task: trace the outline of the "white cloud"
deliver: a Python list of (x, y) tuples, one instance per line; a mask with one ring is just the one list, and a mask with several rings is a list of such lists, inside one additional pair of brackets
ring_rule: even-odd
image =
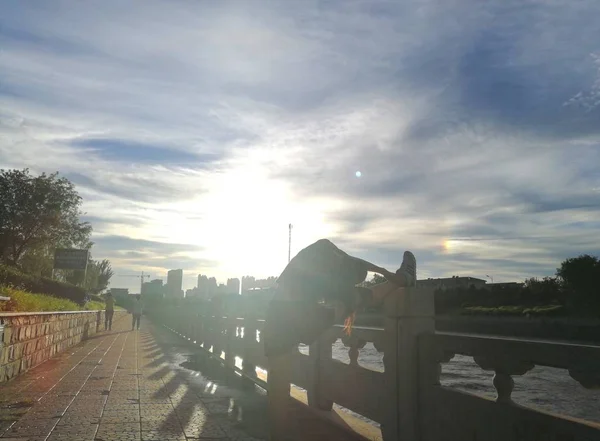
[[(598, 176), (594, 171), (600, 142), (596, 96), (597, 70), (588, 54), (596, 52), (600, 28), (592, 18), (599, 8), (593, 0), (565, 6), (562, 2), (493, 2), (412, 0), (404, 3), (349, 1), (341, 8), (310, 1), (301, 3), (237, 2), (200, 3), (148, 1), (142, 6), (109, 1), (92, 7), (84, 3), (56, 2), (53, 7), (10, 4), (0, 23), (0, 166), (62, 172), (74, 180), (85, 199), (85, 209), (94, 221), (99, 253), (127, 271), (151, 268), (157, 275), (171, 264), (186, 265), (186, 273), (201, 272), (223, 277), (248, 273), (265, 276), (278, 273), (287, 260), (287, 223), (294, 223), (294, 250), (323, 236), (332, 237), (345, 248), (389, 266), (397, 265), (404, 246), (417, 249), (423, 274), (434, 276), (462, 271), (477, 274), (495, 270), (495, 280), (518, 278), (553, 270), (560, 258), (579, 251), (598, 252)], [(139, 242), (122, 242), (124, 248), (101, 246), (101, 239), (116, 236), (165, 244), (136, 253)], [(102, 147), (83, 147), (82, 141), (108, 140)], [(454, 243), (447, 240), (472, 237), (486, 240)], [(154, 159), (140, 159), (156, 146)], [(181, 250), (177, 243), (196, 247)]]

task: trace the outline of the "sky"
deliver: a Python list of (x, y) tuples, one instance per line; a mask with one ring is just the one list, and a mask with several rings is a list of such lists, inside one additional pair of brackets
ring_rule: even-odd
[(292, 223), (292, 255), (319, 238), (328, 238), (345, 251), (395, 271), (406, 248), (417, 256), (419, 278), (461, 275), (505, 281), (552, 275), (563, 259), (585, 253), (600, 255), (600, 20), (600, 3), (596, 0), (479, 0), (167, 1), (98, 2), (6, 0), (0, 7), (0, 168), (30, 168), (34, 173), (58, 171), (73, 181), (84, 200), (85, 219), (93, 225), (93, 258), (110, 258), (116, 274), (110, 286), (139, 290), (139, 279), (123, 276), (145, 272), (155, 278), (165, 277), (168, 268), (184, 269), (184, 289), (195, 287), (197, 274), (207, 274), (224, 283), (227, 277), (278, 275), (288, 262), (288, 224)]

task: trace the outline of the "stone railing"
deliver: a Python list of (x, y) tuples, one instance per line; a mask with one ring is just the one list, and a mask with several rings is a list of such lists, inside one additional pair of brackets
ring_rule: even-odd
[[(75, 312), (43, 312), (21, 313), (0, 313), (0, 382), (6, 381), (49, 359), (53, 356), (77, 344), (104, 329), (104, 311), (77, 311)], [(113, 322), (118, 319), (120, 314), (117, 310)]]
[[(600, 440), (600, 425), (516, 405), (511, 399), (513, 384), (512, 376), (525, 374), (536, 365), (567, 369), (570, 375), (585, 388), (600, 387), (600, 346), (583, 345), (540, 340), (535, 341), (476, 335), (435, 332), (433, 291), (401, 289), (386, 298), (384, 328), (355, 328), (350, 337), (343, 335), (341, 328), (335, 327), (325, 333), (310, 347), (308, 356), (296, 351), (289, 355), (294, 370), (288, 381), (307, 390), (309, 406), (322, 411), (331, 411), (335, 403), (381, 424), (384, 441), (411, 440), (435, 441), (444, 440)], [(186, 339), (221, 358), (225, 365), (268, 389), (269, 385), (257, 373), (257, 366), (270, 370), (259, 336), (265, 322), (251, 317), (239, 318), (239, 314), (232, 313), (227, 317), (200, 314), (181, 308), (165, 309), (155, 318)], [(442, 386), (439, 380), (441, 363), (449, 361), (456, 354), (470, 355), (481, 368), (495, 372), (493, 384), (497, 392), (497, 400), (491, 400)], [(383, 353), (384, 372), (378, 372), (359, 366), (359, 352), (368, 342), (372, 342), (376, 350)], [(332, 346), (339, 338), (348, 349), (349, 365), (332, 358)], [(284, 406), (289, 396), (269, 396)], [(551, 398), (553, 393), (549, 384), (548, 394)], [(240, 368), (236, 356), (243, 360)]]

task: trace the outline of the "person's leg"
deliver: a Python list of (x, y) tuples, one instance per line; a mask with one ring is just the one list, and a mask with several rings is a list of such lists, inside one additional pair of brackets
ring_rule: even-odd
[(137, 317), (137, 329), (138, 331), (140, 327), (141, 315), (140, 313)]
[(114, 312), (114, 310), (110, 310), (112, 311), (109, 311), (108, 320), (109, 330), (112, 330), (112, 324)]
[(135, 328), (136, 318), (136, 314), (132, 314), (132, 332)]
[(405, 251), (403, 258), (403, 261), (400, 268), (396, 271), (396, 275), (402, 276), (401, 280), (405, 281), (399, 285), (392, 283), (386, 281), (377, 285), (370, 287), (372, 300), (370, 305), (365, 306), (374, 306), (380, 304), (386, 296), (399, 287), (405, 287), (416, 286), (416, 259), (413, 253), (409, 251)]
[(110, 311), (105, 311), (105, 330), (109, 329), (108, 328), (109, 312)]

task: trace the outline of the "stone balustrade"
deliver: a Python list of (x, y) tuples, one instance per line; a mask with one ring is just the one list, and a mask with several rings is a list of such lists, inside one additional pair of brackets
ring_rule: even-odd
[[(49, 359), (53, 356), (75, 345), (100, 331), (104, 330), (104, 311), (78, 311), (74, 312), (43, 312), (21, 313), (0, 313), (0, 382), (6, 381)], [(116, 311), (113, 321), (118, 320), (122, 312)]]
[[(322, 411), (331, 411), (335, 403), (381, 424), (383, 441), (414, 440), (432, 441), (451, 440), (489, 440), (493, 441), (530, 440), (600, 440), (600, 425), (517, 405), (512, 401), (513, 377), (525, 374), (538, 365), (565, 369), (584, 388), (600, 388), (600, 346), (577, 344), (545, 340), (531, 340), (435, 331), (433, 290), (400, 289), (385, 300), (384, 328), (354, 328), (351, 336), (344, 335), (340, 327), (333, 327), (310, 346), (308, 356), (296, 351), (290, 354), (294, 368), (289, 381), (307, 391), (309, 406)], [(256, 366), (269, 369), (259, 336), (265, 322), (254, 317), (240, 318), (240, 311), (216, 316), (183, 308), (166, 308), (154, 317), (175, 332), (220, 358), (226, 366), (268, 389), (268, 383), (257, 374)], [(440, 385), (441, 364), (453, 358), (457, 354), (472, 356), (481, 369), (494, 371), (493, 385), (497, 392), (497, 398), (493, 400)], [(369, 341), (383, 354), (384, 372), (378, 372), (359, 366), (359, 352)], [(332, 358), (332, 344), (339, 339), (348, 349), (349, 365)], [(269, 398), (279, 400), (284, 407), (290, 396)], [(242, 358), (242, 365), (236, 364), (236, 357)], [(548, 395), (554, 394), (549, 384)]]

